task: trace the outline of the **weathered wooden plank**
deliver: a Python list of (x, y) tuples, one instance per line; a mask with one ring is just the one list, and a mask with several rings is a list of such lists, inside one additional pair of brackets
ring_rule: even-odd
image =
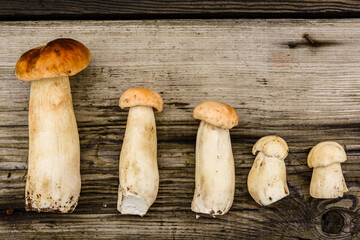
[[(359, 127), (360, 111), (360, 49), (358, 42), (360, 35), (360, 20), (252, 20), (146, 21), (0, 22), (0, 171), (0, 232), (11, 239), (28, 238), (141, 238), (178, 239), (183, 238), (314, 239), (355, 239), (360, 237), (359, 199), (360, 195), (360, 131)], [(71, 37), (84, 43), (91, 51), (93, 59), (89, 67), (71, 79), (74, 106), (79, 128), (81, 147), (82, 190), (79, 204), (74, 213), (69, 215), (24, 213), (24, 189), (26, 177), (28, 140), (27, 115), (30, 84), (19, 81), (14, 75), (14, 65), (22, 52), (58, 37)], [(125, 128), (127, 113), (116, 106), (122, 91), (135, 86), (148, 87), (161, 93), (165, 103), (165, 111), (156, 115), (158, 130), (158, 158), (160, 173), (160, 186), (158, 198), (145, 217), (121, 216), (116, 209), (119, 155)], [(196, 219), (190, 208), (194, 185), (194, 147), (198, 122), (192, 118), (192, 109), (204, 100), (219, 100), (231, 105), (239, 112), (240, 124), (231, 131), (236, 170), (236, 190), (234, 204), (229, 213), (215, 219), (206, 216)], [(269, 134), (278, 134), (288, 141), (290, 153), (286, 160), (290, 196), (268, 207), (259, 207), (247, 193), (246, 180), (254, 158), (250, 150), (258, 138)], [(317, 200), (310, 197), (308, 191), (312, 171), (306, 166), (306, 156), (313, 145), (322, 140), (334, 140), (345, 146), (349, 160), (342, 164), (349, 191), (342, 199), (328, 200)], [(11, 216), (4, 214), (5, 209), (16, 209)], [(311, 40), (304, 38), (306, 32)]]
[(12, 1), (1, 1), (0, 15), (0, 19), (7, 20), (32, 20), (45, 19), (49, 20), (60, 19), (138, 19), (151, 18), (155, 19), (164, 18), (199, 18), (210, 17), (214, 18), (233, 17), (250, 17), (254, 18), (265, 17), (279, 18), (290, 17), (319, 17), (323, 18), (332, 17), (354, 17), (358, 16), (360, 9), (359, 1), (352, 0), (332, 1), (327, 0), (279, 1), (250, 1), (246, 0), (236, 1), (217, 1), (213, 0), (203, 1), (188, 1), (160, 0), (150, 1), (142, 0), (138, 1), (120, 0), (102, 0), (83, 1), (65, 0), (61, 1), (41, 0), (32, 1), (14, 0)]

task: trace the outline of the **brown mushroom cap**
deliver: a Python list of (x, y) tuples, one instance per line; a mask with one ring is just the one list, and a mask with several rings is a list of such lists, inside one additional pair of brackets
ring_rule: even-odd
[(196, 119), (202, 120), (215, 126), (227, 129), (231, 129), (232, 128), (238, 124), (238, 117), (237, 113), (233, 108), (226, 104), (218, 102), (212, 101), (207, 101), (202, 103), (197, 106), (196, 107), (193, 112), (193, 117)]
[(61, 38), (47, 43), (46, 46), (41, 46), (30, 50), (24, 53), (19, 59), (15, 67), (15, 74), (20, 80), (29, 81), (62, 76), (72, 76), (76, 74), (87, 67), (91, 59), (90, 51), (81, 43), (73, 39)]
[(347, 158), (345, 151), (341, 145), (335, 142), (329, 141), (325, 141), (327, 142), (323, 142), (319, 143), (312, 148), (308, 155), (307, 161), (308, 165), (310, 168), (323, 167), (328, 166), (334, 163), (339, 163), (344, 162), (348, 159)]
[(268, 136), (266, 136), (261, 138), (257, 141), (253, 147), (252, 152), (255, 156), (258, 152), (262, 152), (265, 155), (269, 157), (275, 157), (279, 159), (283, 160), (287, 157), (288, 153), (288, 146), (285, 140), (278, 136), (272, 135)]
[(160, 113), (163, 109), (163, 100), (159, 94), (149, 89), (143, 88), (133, 88), (125, 91), (121, 96), (119, 100), (119, 105), (122, 109), (127, 108), (138, 106), (148, 106), (153, 108)]

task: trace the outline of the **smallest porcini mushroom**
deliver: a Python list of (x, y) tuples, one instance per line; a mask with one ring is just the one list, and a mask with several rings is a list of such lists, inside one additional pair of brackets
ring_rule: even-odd
[(256, 157), (252, 167), (249, 173), (247, 183), (249, 192), (252, 197), (258, 204), (266, 206), (275, 202), (289, 195), (289, 192), (286, 181), (286, 168), (284, 160), (288, 154), (288, 147), (286, 142), (281, 137), (275, 136), (265, 136), (258, 140), (254, 146), (252, 152)]
[(163, 100), (159, 94), (151, 90), (143, 88), (133, 88), (124, 92), (120, 98), (119, 105), (122, 109), (126, 108), (130, 108), (127, 121), (125, 135), (120, 156), (119, 173), (118, 210), (122, 214), (145, 215), (149, 208), (153, 203), (157, 197), (159, 182), (159, 177), (157, 159), (157, 142), (155, 118), (153, 110), (160, 112), (163, 110)]
[(196, 160), (195, 183), (195, 190), (191, 208), (193, 212), (209, 214), (213, 216), (225, 214), (230, 208), (233, 202), (235, 187), (235, 174), (234, 163), (229, 130), (238, 124), (238, 116), (235, 110), (231, 107), (222, 103), (211, 101), (200, 103), (194, 110), (193, 117), (201, 121), (197, 134), (196, 147)]
[(322, 142), (313, 147), (310, 152), (307, 159), (308, 166), (311, 168), (314, 168), (311, 180), (310, 187), (310, 195), (314, 198), (333, 198), (342, 197), (344, 192), (348, 191), (343, 175), (342, 170), (340, 163), (345, 162), (347, 158), (346, 154), (342, 146), (335, 142), (328, 141), (326, 142)]

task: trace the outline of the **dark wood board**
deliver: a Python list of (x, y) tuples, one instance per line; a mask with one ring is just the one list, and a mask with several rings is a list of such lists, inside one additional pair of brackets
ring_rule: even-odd
[(30, 1), (18, 0), (10, 1), (0, 0), (0, 19), (3, 20), (51, 20), (70, 19), (74, 20), (87, 19), (147, 19), (180, 18), (184, 19), (197, 18), (302, 18), (339, 18), (360, 17), (360, 5), (359, 1), (351, 0), (337, 1), (321, 0), (317, 1), (313, 0), (297, 1), (253, 1), (249, 0), (233, 1), (216, 1), (212, 0), (206, 1), (166, 1), (158, 0), (154, 1), (98, 0), (86, 1), (64, 0), (60, 1), (46, 0), (38, 0)]
[[(360, 103), (360, 21), (355, 19), (340, 20), (172, 20), (150, 21), (80, 21), (0, 22), (0, 237), (10, 239), (57, 238), (194, 239), (360, 239), (360, 233)], [(21, 53), (59, 37), (71, 37), (84, 43), (91, 51), (93, 58), (88, 68), (70, 79), (81, 144), (82, 189), (79, 204), (72, 214), (49, 214), (24, 212), (24, 190), (26, 178), (28, 146), (27, 114), (30, 84), (17, 80), (14, 74), (14, 66)], [(158, 159), (160, 175), (160, 187), (158, 197), (146, 216), (122, 216), (116, 209), (118, 185), (118, 163), (128, 113), (118, 107), (118, 99), (125, 90), (137, 86), (150, 88), (162, 94), (165, 104), (164, 111), (156, 115), (158, 140)], [(234, 204), (227, 214), (216, 218), (201, 216), (198, 220), (190, 208), (194, 187), (194, 159), (196, 132), (199, 122), (191, 117), (194, 106), (206, 100), (222, 101), (234, 107), (240, 116), (240, 124), (231, 130), (236, 172), (236, 188)], [(252, 146), (261, 136), (277, 134), (287, 141), (290, 151), (286, 161), (290, 196), (268, 207), (259, 207), (248, 193), (245, 181), (255, 157), (251, 153)], [(348, 159), (342, 166), (349, 191), (343, 198), (328, 200), (313, 199), (309, 194), (309, 186), (312, 170), (306, 164), (307, 153), (316, 143), (327, 140), (338, 141), (346, 150)], [(303, 38), (306, 33), (316, 44)]]

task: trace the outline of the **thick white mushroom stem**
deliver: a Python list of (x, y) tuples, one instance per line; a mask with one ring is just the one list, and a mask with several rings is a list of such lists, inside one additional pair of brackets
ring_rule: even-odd
[(159, 177), (157, 159), (157, 144), (156, 127), (154, 113), (152, 107), (143, 106), (130, 107), (123, 144), (120, 156), (120, 166), (119, 168), (120, 182), (118, 194), (118, 209), (122, 214), (145, 215), (149, 208), (156, 199), (159, 185)]
[(213, 215), (223, 215), (229, 210), (233, 202), (235, 187), (235, 175), (234, 162), (229, 131), (228, 129), (220, 128), (207, 123), (205, 121), (201, 121), (197, 134), (196, 151), (195, 193), (192, 203), (192, 211), (202, 213)]
[(72, 102), (70, 83), (68, 77), (59, 77), (32, 81), (31, 86), (29, 109), (29, 148), (28, 171), (26, 186), (26, 211), (59, 212), (65, 213), (72, 212), (76, 207), (81, 188), (80, 165), (80, 152), (79, 139), (77, 125)]
[(343, 175), (342, 170), (340, 163), (334, 163), (327, 166), (314, 168), (310, 185), (310, 195), (315, 198), (335, 198), (342, 197), (344, 193), (348, 191)]
[(249, 173), (248, 180), (248, 189), (250, 194), (255, 201), (259, 204), (265, 206), (275, 202), (289, 195), (288, 187), (286, 181), (286, 168), (284, 160), (274, 157), (270, 157), (261, 152), (259, 152), (256, 157), (252, 167)]

